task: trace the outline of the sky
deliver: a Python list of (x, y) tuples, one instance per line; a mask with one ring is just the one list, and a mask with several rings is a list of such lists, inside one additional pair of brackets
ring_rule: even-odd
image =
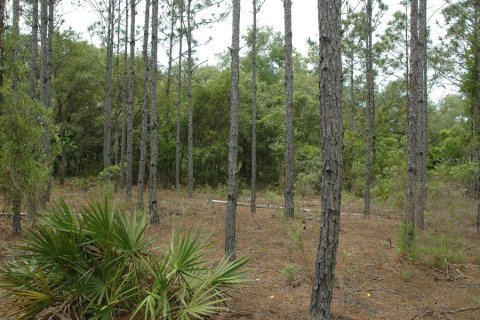
[[(318, 39), (317, 0), (292, 0), (292, 19), (293, 45), (295, 49), (303, 54), (307, 54), (307, 39)], [(205, 43), (211, 37), (209, 44), (196, 48), (198, 60), (214, 66), (218, 62), (217, 54), (227, 51), (231, 43), (231, 14), (224, 21), (217, 23), (210, 28), (203, 28), (196, 31), (193, 36), (201, 43)], [(91, 38), (87, 28), (98, 19), (98, 14), (88, 5), (87, 1), (83, 1), (81, 6), (72, 5), (70, 1), (62, 1), (58, 9), (64, 20), (63, 28), (70, 27), (81, 35), (83, 39), (98, 45), (100, 44), (98, 38)], [(283, 0), (266, 0), (257, 16), (258, 26), (272, 26), (275, 31), (283, 32), (284, 28), (283, 15)], [(432, 40), (434, 44), (444, 33), (443, 29), (437, 25), (436, 21), (442, 22), (440, 11), (445, 2), (444, 0), (428, 1), (429, 25), (431, 29)], [(241, 5), (241, 35), (245, 35), (248, 27), (252, 25), (252, 0), (242, 0)], [(390, 7), (382, 20), (382, 24), (378, 29), (377, 33), (381, 33), (385, 27), (386, 22), (390, 20), (394, 11), (403, 10), (402, 6), (397, 3), (401, 1), (383, 0)], [(452, 92), (453, 88), (444, 89), (439, 86), (433, 88), (430, 96), (433, 101), (437, 102), (447, 93)], [(138, 25), (143, 25), (144, 6), (138, 8), (136, 19)], [(162, 51), (159, 47), (159, 63), (166, 63), (167, 47)], [(140, 49), (141, 43), (136, 47)], [(245, 45), (242, 50), (246, 50)]]

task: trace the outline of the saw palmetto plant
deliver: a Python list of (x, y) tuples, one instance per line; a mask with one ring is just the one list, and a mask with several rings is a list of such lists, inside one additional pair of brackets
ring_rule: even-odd
[(0, 285), (11, 315), (17, 319), (180, 319), (202, 319), (224, 310), (230, 296), (227, 289), (246, 283), (246, 271), (242, 268), (248, 260), (241, 259), (231, 262), (226, 257), (213, 265), (206, 258), (210, 244), (192, 232), (181, 235), (173, 231), (169, 248), (159, 257), (153, 250), (154, 239), (147, 234), (148, 220), (144, 213), (128, 213), (110, 206), (106, 200), (102, 203), (94, 203), (77, 213), (63, 201), (47, 211), (36, 228), (28, 232), (24, 245), (20, 247), (21, 257), (9, 262), (0, 269)]

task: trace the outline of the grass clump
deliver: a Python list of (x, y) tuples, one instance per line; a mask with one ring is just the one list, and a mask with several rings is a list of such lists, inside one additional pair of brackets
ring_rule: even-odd
[(122, 212), (115, 207), (110, 208), (106, 200), (102, 203), (92, 204), (77, 214), (64, 202), (48, 210), (37, 227), (27, 234), (20, 258), (7, 264), (0, 269), (0, 286), (8, 303), (9, 313), (17, 319), (160, 319), (202, 319), (224, 310), (228, 296), (225, 289), (245, 283), (245, 271), (240, 270), (247, 260), (242, 259), (231, 262), (225, 257), (212, 268), (205, 258), (209, 243), (202, 241), (192, 232), (182, 236), (173, 231), (169, 249), (159, 259), (152, 250), (153, 239), (147, 235), (148, 220), (144, 214)]
[[(399, 253), (408, 257), (419, 263), (432, 267), (444, 268), (450, 263), (460, 263), (464, 262), (464, 257), (462, 251), (462, 241), (456, 237), (449, 236), (445, 234), (436, 234), (432, 232), (424, 232), (415, 230), (413, 226), (404, 224), (403, 224), (397, 229)], [(413, 235), (413, 241), (409, 244), (410, 235)]]

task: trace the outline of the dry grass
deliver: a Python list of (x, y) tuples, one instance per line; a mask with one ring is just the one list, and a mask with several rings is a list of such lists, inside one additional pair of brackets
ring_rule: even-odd
[[(433, 267), (400, 256), (397, 252), (395, 231), (401, 220), (401, 213), (384, 208), (377, 207), (372, 217), (366, 219), (361, 214), (361, 202), (349, 198), (342, 209), (347, 213), (342, 216), (341, 236), (338, 254), (333, 310), (339, 319), (479, 319), (480, 310), (461, 310), (480, 306), (480, 243), (474, 239), (474, 217), (470, 205), (455, 206), (455, 200), (451, 200), (450, 206), (445, 203), (431, 206), (426, 227), (432, 233), (445, 233), (449, 237), (460, 234), (463, 262), (456, 264), (448, 263), (448, 277), (446, 270)], [(220, 315), (215, 319), (306, 319), (310, 296), (312, 268), (314, 264), (319, 231), (318, 212), (318, 199), (301, 199), (297, 205), (310, 208), (313, 212), (303, 212), (296, 221), (287, 224), (283, 222), (280, 210), (258, 209), (255, 217), (262, 229), (258, 228), (247, 207), (239, 207), (237, 211), (237, 248), (239, 256), (250, 256), (251, 285), (235, 293), (236, 298), (231, 305), (231, 312)], [(208, 201), (213, 198), (219, 199), (219, 193), (197, 191), (193, 199), (186, 197), (184, 192), (159, 191), (160, 209), (165, 215), (161, 217), (161, 223), (150, 228), (149, 232), (158, 236), (159, 251), (166, 244), (173, 227), (181, 230), (194, 229), (215, 241), (214, 256), (219, 257), (223, 254), (223, 242), (225, 207)], [(76, 192), (71, 185), (53, 190), (52, 201), (62, 197), (69, 203), (78, 207), (87, 203), (88, 199), (102, 196), (97, 188), (91, 188), (86, 192)], [(12, 241), (3, 235), (9, 232), (9, 221), (0, 220), (0, 255), (8, 254)], [(268, 194), (257, 202), (281, 205), (282, 199)], [(117, 194), (112, 197), (121, 205), (128, 208), (131, 204), (126, 202), (123, 195)], [(293, 276), (287, 278), (282, 270), (287, 264), (294, 267)]]

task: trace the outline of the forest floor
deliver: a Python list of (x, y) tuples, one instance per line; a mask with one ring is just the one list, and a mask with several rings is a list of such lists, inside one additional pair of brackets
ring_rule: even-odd
[[(342, 211), (340, 239), (337, 262), (332, 310), (338, 319), (480, 319), (480, 242), (475, 240), (473, 223), (464, 223), (457, 228), (465, 228), (464, 243), (460, 249), (462, 257), (461, 262), (451, 263), (445, 257), (445, 268), (412, 260), (398, 254), (396, 231), (402, 216), (402, 212), (376, 207), (369, 219), (361, 214), (362, 206), (359, 200), (345, 199)], [(284, 222), (281, 209), (259, 208), (253, 219), (248, 207), (237, 207), (237, 256), (249, 257), (250, 285), (233, 292), (234, 298), (230, 303), (230, 312), (219, 315), (213, 319), (305, 319), (310, 300), (312, 269), (316, 255), (320, 224), (318, 218), (319, 197), (298, 200), (297, 206), (309, 209), (300, 213), (296, 221)], [(187, 198), (183, 192), (159, 191), (160, 209), (164, 214), (159, 225), (151, 226), (149, 232), (159, 238), (157, 243), (160, 247), (166, 245), (174, 227), (178, 230), (194, 229), (202, 236), (207, 236), (214, 241), (211, 258), (220, 258), (223, 252), (225, 205), (210, 201), (214, 199), (224, 200), (218, 193), (197, 191), (193, 198)], [(86, 191), (77, 191), (72, 186), (54, 187), (52, 202), (62, 198), (75, 207), (84, 206), (91, 198), (99, 198), (98, 188), (92, 188)], [(12, 252), (12, 245), (22, 240), (11, 238), (11, 221), (5, 217), (0, 217), (0, 261)], [(257, 203), (280, 206), (283, 201), (280, 197), (259, 198)], [(120, 205), (127, 205), (121, 195), (114, 195)], [(28, 227), (28, 218), (24, 225)]]

